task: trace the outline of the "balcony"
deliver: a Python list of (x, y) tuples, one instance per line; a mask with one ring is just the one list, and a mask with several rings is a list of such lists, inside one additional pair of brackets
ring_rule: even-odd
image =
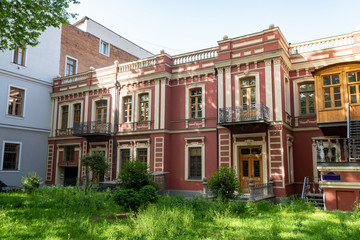
[(332, 166), (358, 166), (360, 163), (360, 146), (355, 139), (349, 138), (327, 138), (322, 140), (316, 140), (317, 160), (317, 165), (321, 167)]
[(74, 126), (73, 131), (73, 135), (78, 136), (109, 136), (111, 133), (111, 125), (109, 122), (105, 122), (93, 121), (91, 122), (75, 123)]
[(218, 114), (219, 114), (219, 118), (218, 120), (220, 125), (227, 125), (243, 123), (243, 124), (250, 123), (260, 122), (264, 122), (269, 120), (269, 108), (266, 106), (262, 104), (253, 104), (251, 105), (236, 106), (232, 107), (220, 108)]

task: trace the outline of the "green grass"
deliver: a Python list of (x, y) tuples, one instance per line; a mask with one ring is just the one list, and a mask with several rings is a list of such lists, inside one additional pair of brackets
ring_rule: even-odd
[(115, 219), (113, 214), (123, 212), (123, 209), (113, 202), (110, 193), (100, 193), (93, 191), (85, 192), (81, 189), (66, 187), (43, 187), (30, 194), (20, 192), (14, 193), (0, 193), (0, 239), (335, 239), (360, 239), (360, 217), (358, 212), (352, 213), (336, 211), (330, 212), (314, 209), (304, 201), (287, 201), (277, 205), (266, 202), (261, 202), (256, 204), (235, 202), (235, 203), (224, 204), (217, 202), (208, 202), (201, 199), (186, 200), (179, 197), (162, 197), (157, 204), (151, 204), (145, 209), (141, 209), (137, 215), (126, 219)]

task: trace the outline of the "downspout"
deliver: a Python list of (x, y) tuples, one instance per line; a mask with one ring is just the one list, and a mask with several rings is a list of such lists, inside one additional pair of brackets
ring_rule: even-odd
[(216, 86), (216, 108), (217, 112), (216, 119), (216, 156), (217, 170), (219, 170), (219, 142), (218, 125), (218, 118), (219, 114), (218, 109), (218, 93), (219, 95), (218, 88), (218, 71), (216, 67), (214, 67), (215, 72)]
[(115, 88), (115, 114), (114, 125), (113, 148), (112, 171), (112, 180), (114, 181), (116, 178), (116, 145), (117, 147), (116, 141), (116, 137), (118, 129), (118, 92), (119, 84), (117, 80), (119, 69), (119, 63), (117, 60), (113, 63), (116, 65), (116, 71), (114, 84)]

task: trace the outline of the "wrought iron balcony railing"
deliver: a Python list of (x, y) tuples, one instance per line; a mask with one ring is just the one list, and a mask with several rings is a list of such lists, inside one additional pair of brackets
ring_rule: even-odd
[(219, 109), (219, 123), (229, 123), (244, 122), (255, 121), (264, 120), (268, 121), (269, 119), (269, 108), (266, 106), (262, 104), (253, 104), (251, 105), (246, 105), (230, 107), (222, 108)]
[(76, 123), (74, 125), (73, 131), (74, 135), (109, 135), (111, 132), (111, 125), (109, 122), (105, 122), (94, 121), (90, 122)]

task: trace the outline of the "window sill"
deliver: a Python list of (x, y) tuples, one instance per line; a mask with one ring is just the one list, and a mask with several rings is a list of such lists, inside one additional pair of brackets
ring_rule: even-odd
[(319, 112), (326, 111), (342, 110), (345, 108), (342, 106), (340, 107), (326, 108), (320, 109)]
[(21, 65), (13, 62), (10, 62), (10, 64), (18, 68), (19, 69), (24, 69), (27, 67), (25, 65)]
[(185, 181), (192, 182), (202, 182), (202, 180), (200, 179), (185, 179)]
[(20, 170), (0, 170), (1, 173), (16, 173), (20, 172)]
[(101, 52), (99, 52), (100, 54), (105, 56), (108, 57), (109, 57), (109, 54), (105, 54)]
[(18, 115), (14, 115), (6, 114), (6, 117), (10, 118), (19, 119), (23, 120), (24, 118), (24, 117), (19, 115), (18, 117)]

